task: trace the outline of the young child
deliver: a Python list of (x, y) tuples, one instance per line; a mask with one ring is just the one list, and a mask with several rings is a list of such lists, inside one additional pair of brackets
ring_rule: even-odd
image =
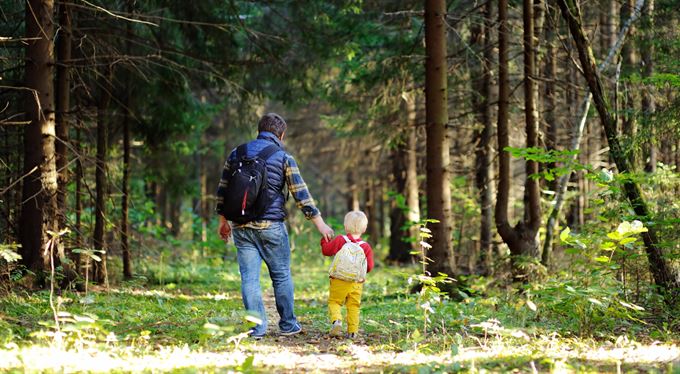
[[(373, 269), (374, 263), (372, 249), (369, 244), (361, 240), (361, 235), (366, 231), (367, 223), (367, 216), (362, 211), (351, 211), (344, 217), (344, 224), (346, 235), (340, 235), (329, 241), (322, 237), (321, 241), (322, 253), (326, 256), (334, 256), (349, 242), (358, 244), (363, 251), (365, 263), (362, 256), (357, 262), (358, 266), (366, 266), (366, 269), (358, 269), (359, 274), (358, 279), (351, 280), (344, 280), (333, 276), (333, 267), (339, 259), (335, 259), (329, 271), (330, 285), (329, 290), (328, 307), (331, 324), (330, 334), (334, 336), (342, 336), (342, 320), (341, 309), (342, 305), (346, 305), (347, 311), (347, 337), (354, 339), (358, 332), (361, 296), (365, 279), (360, 279)], [(353, 244), (348, 246), (357, 249)]]

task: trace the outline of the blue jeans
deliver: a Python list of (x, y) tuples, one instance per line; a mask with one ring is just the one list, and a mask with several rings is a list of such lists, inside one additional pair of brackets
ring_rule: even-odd
[(299, 329), (294, 310), (294, 290), (290, 267), (290, 248), (287, 230), (283, 222), (272, 222), (269, 228), (259, 230), (250, 228), (233, 228), (233, 234), (234, 242), (237, 248), (237, 255), (241, 277), (241, 291), (245, 309), (261, 319), (262, 323), (256, 326), (253, 331), (252, 335), (265, 335), (267, 328), (267, 319), (260, 287), (260, 274), (261, 264), (263, 260), (267, 266), (274, 290), (277, 311), (280, 317), (279, 327), (282, 332), (289, 332)]

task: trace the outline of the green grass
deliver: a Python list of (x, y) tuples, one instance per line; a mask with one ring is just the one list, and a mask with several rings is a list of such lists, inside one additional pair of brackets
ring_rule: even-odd
[[(59, 311), (64, 313), (59, 334), (55, 334), (54, 316), (49, 304), (49, 292), (15, 293), (0, 299), (0, 370), (39, 371), (189, 371), (294, 372), (303, 371), (468, 372), (473, 371), (566, 372), (680, 372), (678, 316), (666, 311), (649, 311), (634, 313), (611, 304), (592, 287), (574, 285), (573, 292), (551, 287), (549, 282), (528, 286), (524, 295), (508, 289), (488, 287), (483, 279), (469, 280), (477, 296), (463, 297), (461, 301), (444, 300), (436, 304), (427, 324), (417, 295), (409, 293), (410, 285), (406, 280), (418, 269), (388, 267), (379, 262), (366, 283), (362, 303), (361, 340), (328, 339), (326, 307), (328, 259), (321, 258), (314, 245), (298, 245), (293, 257), (293, 271), (296, 293), (296, 311), (306, 334), (288, 338), (276, 336), (276, 319), (270, 321), (270, 335), (260, 342), (251, 341), (238, 335), (248, 329), (240, 298), (240, 286), (238, 269), (232, 251), (225, 256), (179, 256), (169, 262), (148, 261), (139, 267), (145, 273), (131, 282), (122, 282), (108, 290), (98, 287), (87, 294), (67, 292), (55, 298)], [(270, 281), (263, 270), (262, 285), (266, 295), (271, 295)], [(532, 309), (527, 301), (528, 294), (535, 303)], [(595, 297), (602, 305), (587, 300)]]

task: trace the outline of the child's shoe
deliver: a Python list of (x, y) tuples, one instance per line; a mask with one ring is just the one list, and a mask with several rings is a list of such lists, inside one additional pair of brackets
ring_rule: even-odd
[(342, 334), (342, 322), (339, 320), (334, 320), (331, 327), (330, 334), (332, 336), (341, 336)]
[(350, 339), (356, 339), (358, 337), (358, 333), (353, 332), (351, 333), (347, 333), (347, 338)]

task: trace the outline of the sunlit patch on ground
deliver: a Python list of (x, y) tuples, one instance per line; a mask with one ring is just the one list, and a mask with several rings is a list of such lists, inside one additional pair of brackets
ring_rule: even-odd
[[(674, 345), (635, 345), (619, 348), (584, 348), (572, 349), (568, 346), (542, 351), (540, 346), (528, 345), (511, 346), (500, 344), (478, 347), (463, 348), (456, 354), (428, 354), (412, 350), (400, 352), (396, 351), (377, 351), (374, 347), (341, 339), (333, 339), (323, 353), (319, 348), (323, 344), (308, 336), (302, 339), (286, 342), (281, 338), (272, 338), (259, 342), (251, 342), (240, 345), (238, 349), (216, 352), (192, 350), (187, 347), (161, 347), (154, 351), (141, 354), (128, 347), (117, 347), (104, 351), (95, 349), (79, 350), (61, 350), (56, 348), (32, 346), (21, 348), (15, 346), (0, 351), (0, 369), (20, 368), (30, 371), (54, 370), (59, 371), (84, 371), (141, 370), (162, 371), (185, 368), (204, 369), (217, 368), (238, 369), (252, 356), (252, 367), (258, 369), (289, 372), (306, 371), (341, 372), (387, 368), (399, 371), (416, 366), (424, 366), (473, 370), (483, 368), (517, 368), (527, 371), (546, 369), (572, 371), (576, 367), (599, 371), (609, 371), (621, 366), (646, 370), (653, 368), (674, 372), (680, 369), (680, 348)], [(316, 342), (310, 345), (307, 341)]]

